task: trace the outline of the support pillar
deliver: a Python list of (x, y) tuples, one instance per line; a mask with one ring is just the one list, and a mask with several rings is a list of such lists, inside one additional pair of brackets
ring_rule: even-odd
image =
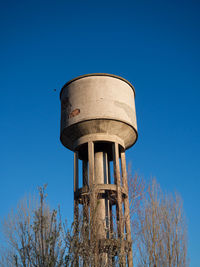
[[(89, 205), (87, 196), (84, 196), (83, 199), (83, 228), (82, 233), (84, 242), (89, 248)], [(82, 163), (82, 173), (83, 183), (83, 187), (89, 188), (88, 181), (88, 162), (87, 160), (83, 160)], [(87, 251), (83, 259), (83, 267), (87, 267), (88, 265), (88, 260)]]
[(119, 157), (119, 146), (117, 143), (113, 143), (113, 157), (114, 173), (115, 181), (117, 188), (117, 203), (116, 207), (117, 219), (118, 235), (118, 239), (120, 243), (121, 241), (121, 250), (120, 248), (121, 256), (121, 262), (120, 266), (126, 267), (125, 266), (125, 252), (123, 243), (124, 237), (124, 225), (123, 218), (122, 201), (121, 182), (120, 172)]
[(96, 218), (95, 214), (96, 202), (96, 194), (94, 176), (94, 169), (95, 171), (94, 164), (94, 142), (90, 141), (89, 143), (88, 141), (88, 153), (89, 173), (89, 193), (90, 213), (90, 224), (89, 222), (90, 228), (90, 244), (94, 249), (94, 262), (93, 262), (95, 267), (98, 266), (98, 243), (95, 237), (96, 235)]
[[(127, 239), (128, 243), (132, 244), (131, 239), (131, 233), (130, 216), (129, 199), (128, 194), (128, 190), (127, 175), (126, 164), (125, 151), (121, 152), (121, 160), (122, 178), (123, 186), (127, 193), (127, 196), (124, 200), (124, 215), (126, 231)], [(128, 249), (128, 267), (133, 267), (133, 260), (132, 249), (132, 245), (130, 245), (130, 246)]]
[[(79, 185), (78, 168), (78, 152), (75, 152), (74, 155), (74, 223), (75, 221), (74, 228), (74, 236), (77, 240), (78, 239), (78, 235), (79, 229), (78, 230), (79, 224), (79, 207), (78, 198), (76, 196), (77, 190), (78, 192)], [(75, 267), (79, 267), (79, 255), (76, 255), (75, 262)]]

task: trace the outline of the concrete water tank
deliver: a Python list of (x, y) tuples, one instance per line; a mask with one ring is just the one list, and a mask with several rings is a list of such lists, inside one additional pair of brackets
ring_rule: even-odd
[(137, 127), (135, 105), (135, 89), (128, 81), (118, 76), (110, 74), (104, 74), (99, 73), (80, 76), (66, 83), (63, 87), (60, 94), (61, 104), (61, 133), (60, 138), (63, 145), (73, 151), (83, 144), (89, 142), (90, 140), (101, 141), (116, 142), (126, 149), (132, 146), (137, 141)]

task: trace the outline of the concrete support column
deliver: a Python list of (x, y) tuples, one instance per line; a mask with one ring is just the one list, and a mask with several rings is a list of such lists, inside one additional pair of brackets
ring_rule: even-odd
[[(113, 159), (114, 173), (115, 181), (117, 188), (117, 203), (116, 210), (117, 218), (118, 236), (120, 242), (120, 240), (123, 241), (124, 239), (124, 225), (123, 216), (122, 201), (121, 182), (120, 170), (119, 159), (119, 144), (115, 143), (113, 143)], [(121, 249), (119, 253), (122, 255), (120, 255), (121, 261), (120, 266), (126, 267), (125, 261), (126, 262), (125, 252), (123, 244), (123, 242), (122, 241)]]
[(89, 221), (90, 221), (89, 225), (91, 226), (90, 229), (90, 245), (93, 247), (94, 251), (94, 257), (93, 261), (92, 266), (98, 266), (98, 243), (95, 236), (96, 230), (95, 206), (96, 200), (96, 194), (94, 176), (94, 142), (90, 141), (89, 143), (88, 141), (88, 154), (89, 174), (89, 193), (90, 197), (89, 198), (90, 212)]
[[(130, 244), (131, 242), (131, 233), (130, 216), (129, 199), (128, 194), (128, 190), (127, 175), (126, 164), (125, 151), (124, 151), (122, 152), (121, 153), (121, 164), (123, 184), (125, 191), (126, 189), (127, 195), (127, 196), (124, 201), (124, 210), (125, 224), (126, 228), (127, 240)], [(133, 265), (133, 259), (132, 250), (132, 246), (130, 246), (128, 252), (128, 267), (132, 267)]]
[(78, 201), (75, 196), (75, 194), (79, 187), (79, 183), (78, 170), (78, 152), (75, 152), (74, 155), (74, 218), (76, 223), (78, 220), (79, 213), (78, 206)]
[[(106, 220), (105, 224), (106, 222), (106, 237), (109, 238), (110, 230), (110, 205), (109, 201), (107, 197), (105, 197), (105, 202)], [(104, 165), (103, 163), (104, 167), (104, 182), (105, 184), (109, 184), (110, 182), (109, 165), (108, 157), (107, 153), (104, 152), (103, 157)]]
[[(88, 244), (89, 247), (89, 211), (88, 200), (87, 196), (84, 196), (83, 199), (83, 233), (82, 231), (84, 242)], [(83, 187), (89, 187), (88, 182), (88, 162), (87, 160), (83, 160), (82, 163), (82, 171)], [(86, 258), (83, 259), (83, 267), (87, 267), (88, 266), (87, 255)]]
[(113, 143), (113, 158), (114, 174), (115, 182), (117, 186), (117, 210), (118, 216), (118, 234), (120, 238), (123, 236), (124, 230), (123, 218), (122, 203), (121, 186), (120, 168), (119, 161), (119, 146), (117, 143)]
[[(74, 155), (74, 219), (75, 223), (74, 226), (74, 230), (75, 238), (78, 238), (78, 229), (79, 213), (79, 208), (78, 199), (76, 197), (76, 193), (79, 187), (79, 183), (78, 170), (78, 152), (75, 152)], [(75, 258), (75, 267), (78, 267), (79, 265), (79, 257), (78, 255), (76, 260)]]
[[(83, 183), (83, 187), (85, 187), (89, 188), (88, 181), (88, 162), (87, 160), (83, 160), (82, 163), (82, 173)], [(87, 226), (89, 222), (88, 202), (88, 201), (87, 197), (84, 197), (83, 200), (83, 214), (84, 222)]]
[[(95, 196), (94, 178), (94, 144), (93, 142), (89, 142), (88, 145), (88, 154), (89, 172), (89, 184), (90, 202), (90, 222), (92, 222), (94, 215)], [(92, 233), (91, 235), (91, 242), (92, 240)]]

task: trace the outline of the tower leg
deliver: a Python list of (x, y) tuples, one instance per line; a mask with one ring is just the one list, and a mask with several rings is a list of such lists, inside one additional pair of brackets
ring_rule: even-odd
[[(88, 203), (88, 199), (85, 195), (85, 197), (83, 197), (83, 227), (82, 232), (84, 243), (87, 244), (86, 247), (89, 247), (89, 218)], [(88, 184), (88, 164), (87, 160), (83, 160), (82, 164), (82, 168), (83, 174), (82, 172), (83, 180), (83, 187), (89, 187)], [(88, 251), (86, 251), (86, 253), (83, 257), (83, 267), (87, 267), (88, 265)]]
[[(131, 233), (130, 216), (129, 199), (128, 195), (128, 191), (127, 176), (126, 166), (125, 151), (121, 152), (121, 166), (122, 172), (123, 184), (125, 191), (126, 189), (127, 195), (127, 196), (124, 201), (124, 211), (125, 223), (127, 236), (127, 240), (130, 245), (131, 243)], [(128, 250), (128, 267), (132, 267), (133, 265), (133, 264), (132, 246), (131, 244)]]
[[(79, 187), (78, 170), (78, 152), (75, 152), (74, 155), (74, 223), (75, 221), (74, 228), (74, 235), (76, 239), (78, 239), (78, 235), (79, 229), (78, 230), (79, 224), (79, 205), (78, 200), (76, 196), (76, 193)], [(75, 267), (78, 267), (79, 265), (79, 257), (78, 253), (75, 252)]]
[(117, 202), (116, 211), (117, 215), (118, 233), (118, 238), (120, 243), (120, 263), (121, 261), (120, 266), (124, 266), (125, 267), (126, 258), (125, 254), (124, 245), (123, 239), (124, 241), (124, 226), (123, 217), (122, 202), (121, 183), (120, 171), (119, 158), (119, 146), (117, 143), (113, 143), (113, 160), (114, 170), (115, 182), (117, 186)]
[(94, 253), (93, 253), (92, 266), (98, 266), (98, 243), (95, 237), (96, 229), (95, 207), (96, 199), (96, 194), (94, 178), (94, 144), (92, 141), (88, 143), (88, 152), (89, 172), (89, 192), (90, 214), (90, 223), (89, 221), (90, 229), (90, 244), (93, 248)]

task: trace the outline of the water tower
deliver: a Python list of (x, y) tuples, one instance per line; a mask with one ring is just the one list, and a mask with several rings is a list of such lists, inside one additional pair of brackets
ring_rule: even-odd
[[(74, 152), (74, 219), (77, 220), (80, 208), (82, 205), (83, 216), (89, 225), (95, 225), (96, 231), (89, 229), (89, 237), (91, 244), (96, 244), (95, 254), (96, 260), (93, 266), (97, 266), (102, 260), (109, 266), (115, 266), (115, 260), (119, 255), (119, 249), (122, 256), (121, 266), (133, 266), (131, 239), (131, 232), (129, 210), (129, 206), (125, 150), (133, 146), (137, 139), (137, 128), (135, 106), (135, 89), (128, 81), (118, 76), (98, 73), (80, 76), (66, 83), (63, 87), (60, 93), (61, 107), (61, 130), (60, 139), (63, 145)], [(116, 224), (116, 234), (114, 233), (115, 229)], [(82, 169), (80, 172), (80, 165)]]

